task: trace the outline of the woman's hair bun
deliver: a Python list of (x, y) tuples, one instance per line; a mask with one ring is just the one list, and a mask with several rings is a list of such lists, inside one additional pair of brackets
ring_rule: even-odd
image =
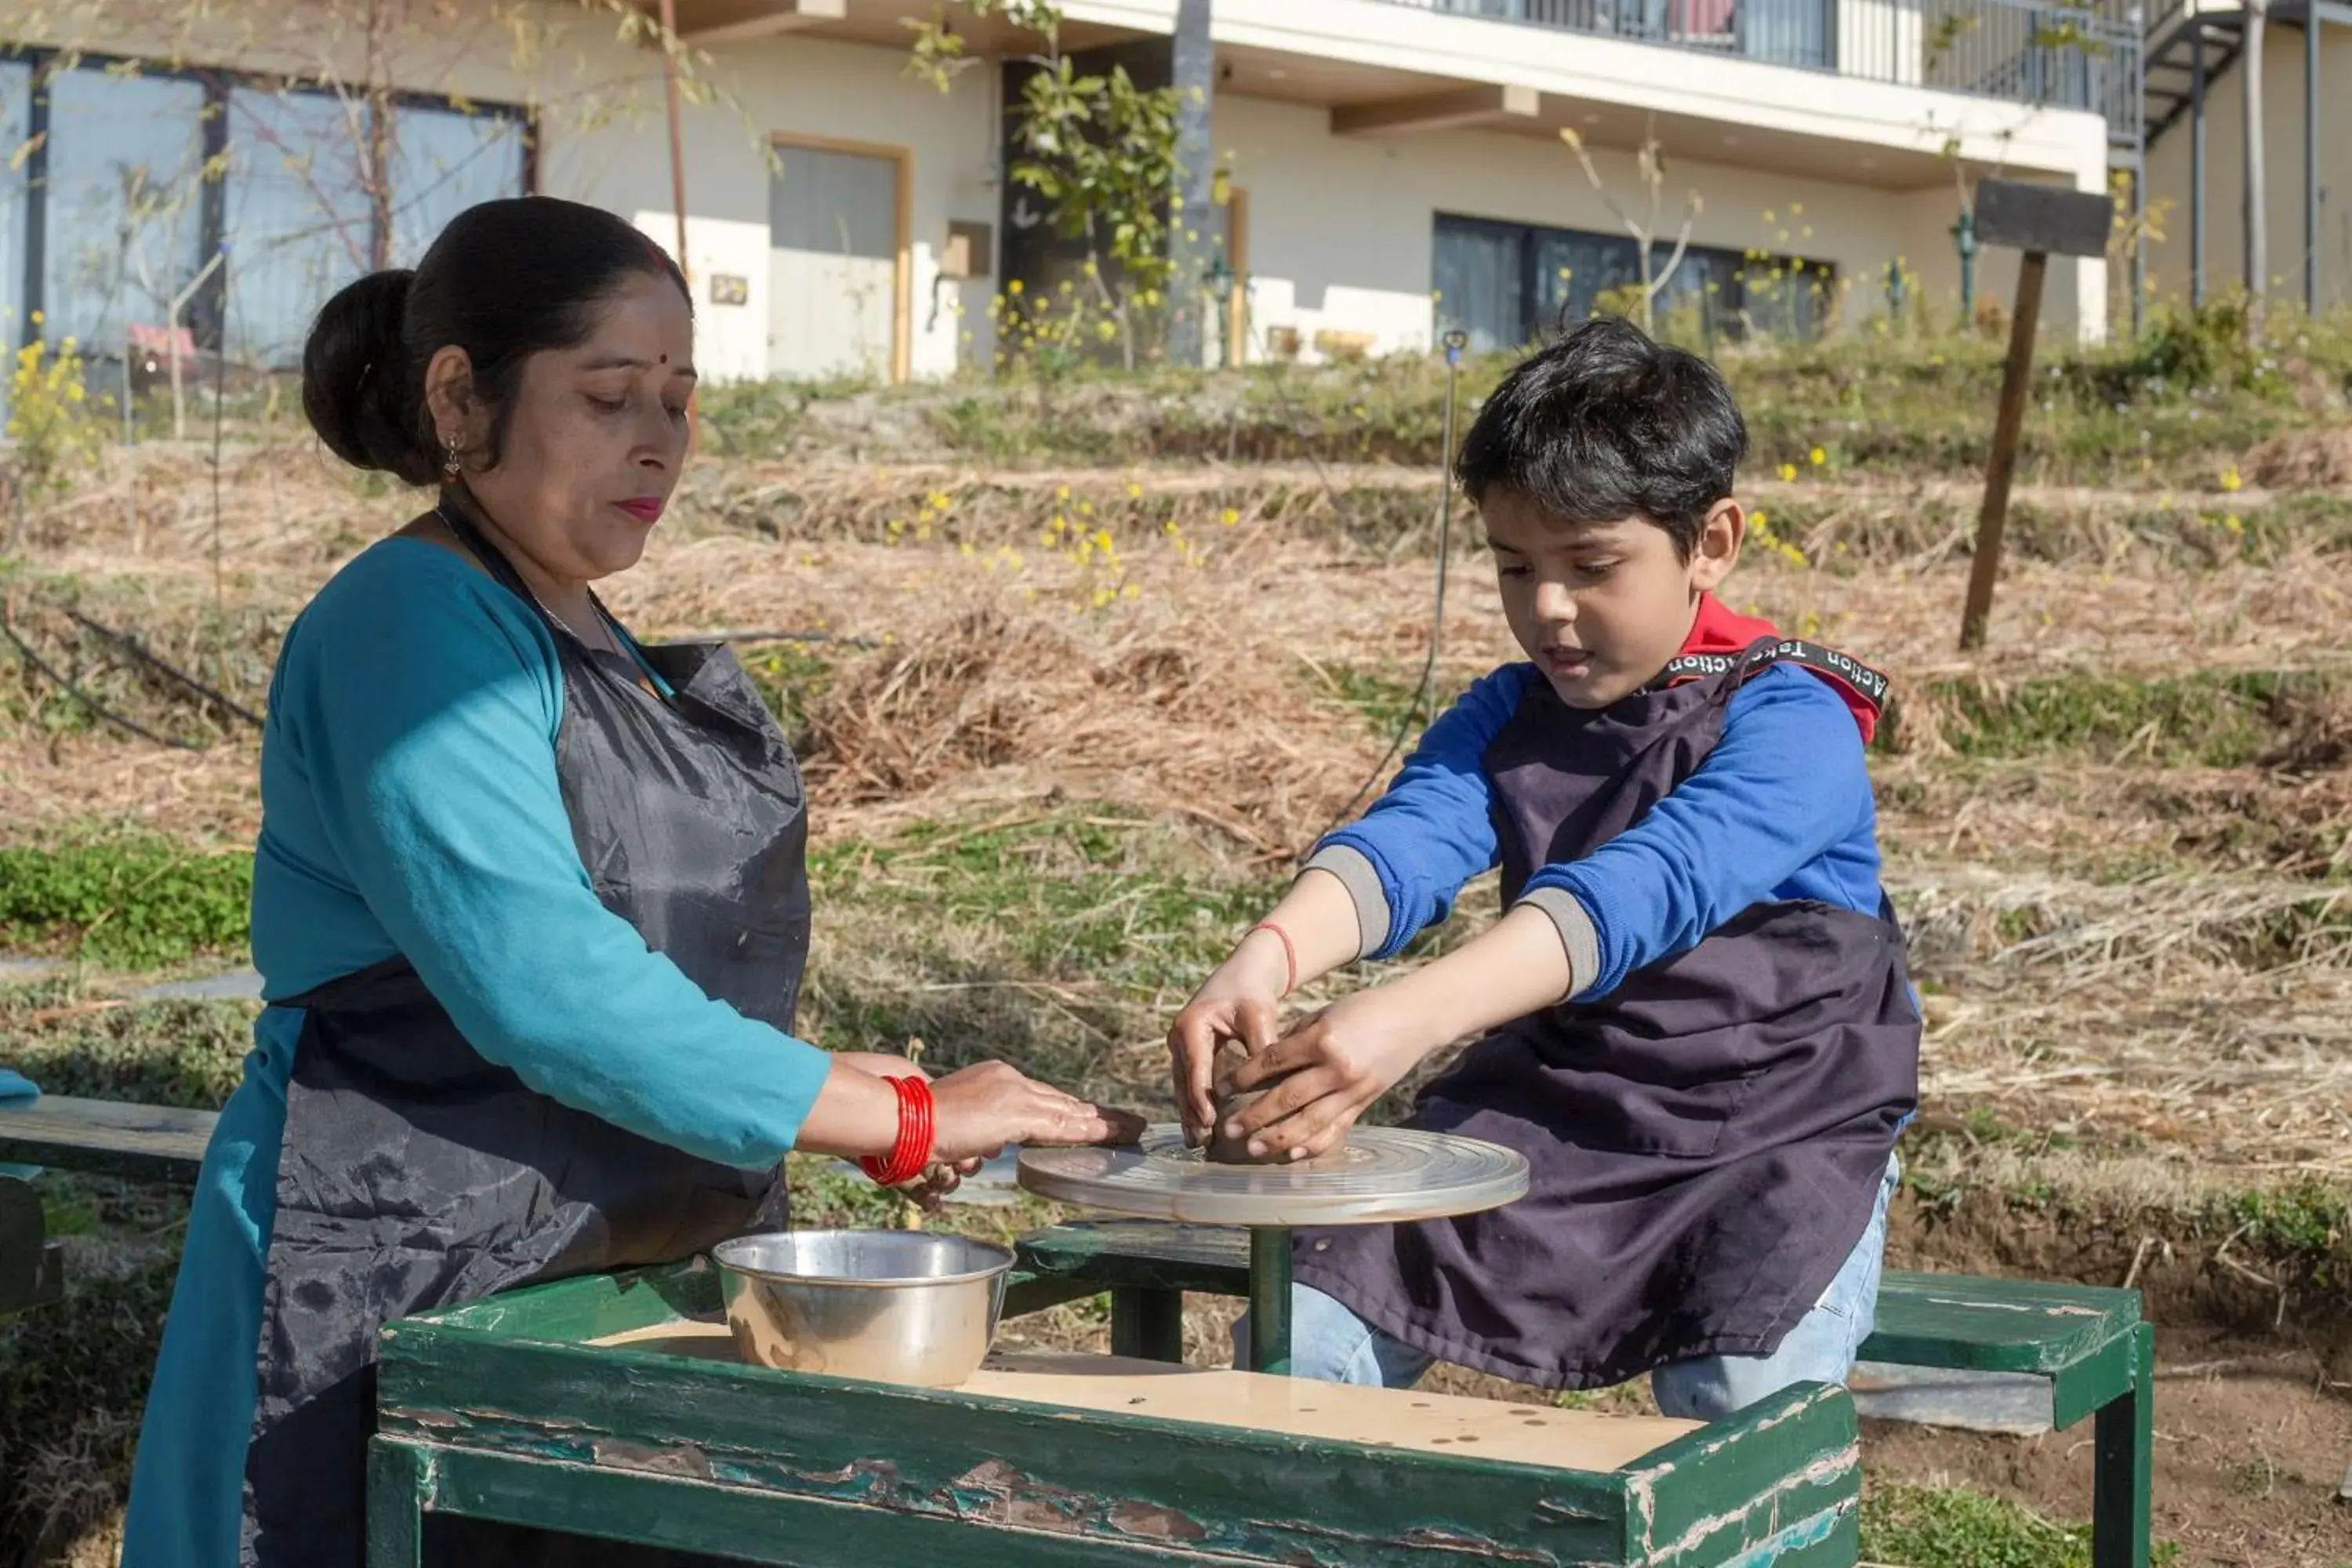
[(440, 464), (415, 416), (422, 401), (415, 383), (421, 370), (410, 364), (404, 328), (414, 271), (397, 268), (368, 274), (337, 292), (320, 310), (305, 345), (302, 363), (302, 405), (309, 422), (331, 451), (357, 468), (385, 471), (411, 485), (433, 483)]

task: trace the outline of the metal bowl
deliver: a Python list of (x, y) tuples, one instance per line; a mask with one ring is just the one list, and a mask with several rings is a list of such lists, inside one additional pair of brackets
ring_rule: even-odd
[(956, 1387), (977, 1371), (992, 1343), (1013, 1254), (1006, 1248), (954, 1236), (887, 1230), (812, 1229), (751, 1235), (721, 1243), (711, 1253), (721, 1272), (728, 1321), (743, 1360), (773, 1368), (924, 1386)]

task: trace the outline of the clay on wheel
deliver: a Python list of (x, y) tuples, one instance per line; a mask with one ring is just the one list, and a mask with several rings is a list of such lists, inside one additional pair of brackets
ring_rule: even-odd
[[(1286, 1163), (1281, 1154), (1271, 1152), (1263, 1156), (1252, 1156), (1248, 1151), (1246, 1139), (1227, 1139), (1223, 1129), (1229, 1120), (1256, 1102), (1266, 1090), (1259, 1089), (1214, 1100), (1215, 1118), (1204, 1152), (1210, 1162), (1230, 1164), (1267, 1164)], [(1247, 1058), (1246, 1048), (1238, 1041), (1226, 1041), (1220, 1048), (1213, 1061), (1213, 1072), (1219, 1079)]]

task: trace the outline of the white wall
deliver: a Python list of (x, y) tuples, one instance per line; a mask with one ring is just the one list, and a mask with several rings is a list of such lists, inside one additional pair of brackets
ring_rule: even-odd
[[(1614, 234), (1625, 232), (1566, 149), (1545, 138), (1469, 130), (1376, 139), (1333, 138), (1320, 111), (1228, 95), (1216, 104), (1216, 147), (1233, 152), (1234, 182), (1248, 191), (1253, 320), (1259, 343), (1270, 328), (1294, 326), (1310, 353), (1315, 332), (1328, 327), (1376, 332), (1376, 353), (1428, 348), (1433, 329), (1433, 219), (1438, 212)], [(1846, 320), (1854, 323), (1884, 309), (1885, 266), (1899, 257), (1942, 310), (1956, 309), (1958, 267), (1948, 232), (1958, 211), (1954, 186), (1895, 192), (1673, 158), (1661, 230), (1671, 240), (1685, 190), (1697, 190), (1703, 202), (1692, 243), (1744, 251), (1752, 248), (1832, 262), (1847, 284)], [(2104, 321), (2104, 267), (2054, 262), (2044, 316), (2054, 331), (2075, 331), (2086, 313), (2077, 274), (2090, 274), (2093, 331)], [(1602, 149), (1593, 158), (1612, 195), (1639, 211), (1647, 201), (1631, 154)], [(2006, 288), (2001, 264), (1979, 257), (1979, 285)]]
[[(949, 218), (997, 221), (985, 71), (967, 72), (946, 96), (902, 76), (903, 51), (784, 37), (726, 49), (708, 74), (718, 93), (703, 92), (682, 113), (689, 226), (688, 259), (697, 281), (699, 354), (716, 377), (765, 374), (769, 137), (779, 132), (910, 147), (911, 371), (934, 376), (992, 358), (985, 282), (945, 289), (936, 323), (926, 325)], [(514, 30), (503, 7), (444, 24), (421, 4), (394, 50), (400, 86), (539, 106), (541, 189), (544, 194), (597, 204), (630, 218), (668, 250), (677, 243), (660, 58), (649, 46), (622, 42), (611, 14), (560, 3), (517, 8)], [(40, 25), (0, 24), (8, 41), (87, 47), (244, 69), (361, 73), (365, 57), (357, 5), (303, 0), (236, 0), (193, 21), (160, 0), (110, 0), (107, 5), (46, 13)], [(746, 277), (751, 296), (740, 308), (712, 304), (708, 278), (716, 270)]]
[[(903, 76), (904, 52), (787, 36), (725, 48), (712, 73), (736, 101), (691, 107), (682, 117), (691, 249), (708, 224), (712, 254), (730, 257), (727, 270), (750, 277), (751, 298), (743, 308), (711, 307), (699, 300), (708, 337), (726, 365), (765, 368), (769, 136), (782, 133), (909, 149), (910, 370), (918, 377), (946, 375), (964, 363), (987, 368), (995, 351), (987, 313), (991, 282), (941, 285), (933, 321), (933, 292), (950, 219), (999, 223), (998, 193), (990, 181), (989, 95), (983, 69), (965, 72), (946, 95)], [(676, 243), (666, 131), (657, 122), (551, 135), (542, 157), (542, 190), (629, 213), (668, 248)], [(788, 144), (776, 151), (790, 179), (793, 152)]]
[[(993, 363), (987, 304), (1001, 279), (946, 288), (934, 322), (931, 292), (950, 218), (1000, 222), (989, 70), (966, 71), (945, 96), (903, 75), (903, 51), (784, 36), (721, 50), (713, 74), (725, 100), (690, 104), (685, 114), (690, 267), (698, 282), (702, 357), (714, 379), (761, 374), (766, 368), (768, 137), (784, 132), (910, 149), (911, 372), (928, 377)], [(1620, 226), (1552, 138), (1476, 130), (1354, 140), (1332, 137), (1324, 110), (1227, 95), (1217, 103), (1213, 142), (1248, 194), (1254, 327), (1295, 326), (1307, 345), (1325, 327), (1373, 333), (1378, 352), (1426, 348), (1431, 336), (1433, 217), (1440, 211), (1613, 233)], [(526, 62), (507, 35), (461, 27), (415, 33), (401, 44), (404, 85), (541, 104), (541, 189), (621, 212), (667, 247), (675, 243), (659, 58), (649, 47), (619, 43), (610, 16), (554, 4), (537, 8)], [(1850, 320), (1880, 309), (1885, 264), (1899, 255), (1938, 302), (1955, 300), (1958, 275), (1947, 232), (1957, 208), (1950, 186), (1899, 191), (1697, 162), (1674, 145), (1669, 206), (1695, 187), (1705, 201), (1694, 242), (1828, 259), (1847, 285)], [(1218, 28), (1307, 46), (1314, 29), (1370, 17), (1380, 25), (1356, 52), (1393, 51), (1414, 36), (1573, 59), (1591, 77), (1596, 50), (1635, 60), (1649, 76), (1758, 70), (1752, 64), (1513, 26), (1450, 27), (1465, 20), (1354, 0), (1222, 0)], [(320, 15), (299, 0), (245, 0), (208, 35), (108, 24), (111, 47), (250, 67), (358, 66), (356, 33), (306, 37), (288, 18)], [(2104, 132), (2095, 117), (1971, 103), (1966, 134), (2013, 151), (2012, 170), (2104, 182)], [(1903, 89), (1787, 71), (1766, 71), (1775, 82), (1837, 101), (1817, 110), (1815, 132), (1851, 137), (1902, 108), (1880, 131), (1916, 151), (1920, 112), (1950, 100)], [(2056, 263), (2045, 315), (2054, 330), (2096, 334), (2105, 323), (2104, 267)], [(1621, 201), (1641, 192), (1629, 154), (1598, 149), (1595, 161)], [(740, 308), (712, 304), (708, 281), (715, 271), (744, 277), (750, 296)], [(1980, 262), (1981, 290), (2004, 294), (2014, 259), (1990, 252)], [(1164, 0), (1090, 0), (1098, 7), (1164, 5)], [(1842, 139), (1859, 166), (1868, 142)], [(1845, 0), (1906, 10), (1908, 0)]]
[[(2273, 300), (2300, 303), (2303, 298), (2304, 216), (2304, 33), (2296, 27), (2273, 24), (2265, 34), (2264, 133), (2268, 253)], [(2333, 26), (2321, 34), (2319, 261), (2322, 308), (2352, 302), (2352, 27)], [(2233, 290), (2244, 282), (2244, 197), (2243, 72), (2242, 61), (2207, 87), (2206, 246), (2208, 298)], [(2190, 119), (2186, 114), (2149, 153), (2150, 200), (2172, 203), (2161, 226), (2166, 238), (2149, 247), (2148, 273), (2159, 300), (2186, 302), (2190, 280)]]

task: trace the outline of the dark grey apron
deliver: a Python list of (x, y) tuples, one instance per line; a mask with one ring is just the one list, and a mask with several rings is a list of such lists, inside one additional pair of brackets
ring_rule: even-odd
[[(383, 1322), (541, 1279), (684, 1258), (744, 1229), (782, 1227), (784, 1188), (776, 1172), (740, 1172), (653, 1142), (541, 1095), (475, 1052), (405, 959), (394, 959), (284, 1002), (307, 1011), (289, 1080), (257, 1354), (257, 1396), (247, 1473), (243, 1562), (328, 1568), (362, 1562), (364, 1445), (374, 1426), (374, 1349)], [(803, 795), (789, 746), (733, 657), (716, 646), (647, 649), (676, 700), (648, 693), (627, 661), (585, 647), (551, 622), (564, 676), (556, 765), (574, 839), (597, 896), (708, 994), (782, 1030), (791, 1029), (809, 937)], [(487, 568), (527, 605), (534, 601), (501, 554), (445, 505), (441, 511)]]
[[(1563, 1004), (1495, 1031), (1425, 1087), (1407, 1124), (1490, 1140), (1522, 1151), (1532, 1165), (1530, 1194), (1498, 1211), (1444, 1221), (1300, 1232), (1296, 1275), (1386, 1332), (1441, 1359), (1538, 1385), (1566, 1388), (1614, 1385), (1670, 1362), (1715, 1353), (1769, 1354), (1825, 1290), (1867, 1226), (1897, 1131), (1916, 1103), (1919, 1022), (1907, 981), (1903, 939), (1883, 898), (1878, 918), (1812, 902), (1759, 904), (1591, 1004)], [(1539, 679), (1488, 749), (1507, 904), (1543, 864), (1579, 859), (1632, 826), (1710, 754), (1739, 684), (1783, 658), (1840, 674), (1843, 655), (1769, 639), (1738, 656), (1681, 661), (1713, 673), (1635, 694), (1602, 710), (1571, 710)]]

